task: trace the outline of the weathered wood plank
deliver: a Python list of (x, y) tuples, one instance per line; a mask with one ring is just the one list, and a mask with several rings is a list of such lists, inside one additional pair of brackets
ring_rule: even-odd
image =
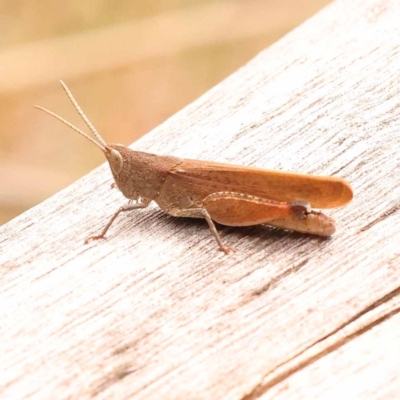
[(342, 176), (352, 184), (356, 195), (350, 206), (330, 212), (338, 220), (338, 232), (330, 241), (261, 228), (220, 228), (223, 239), (238, 250), (228, 257), (219, 252), (205, 222), (170, 218), (155, 207), (122, 217), (114, 224), (106, 241), (83, 246), (82, 240), (88, 235), (99, 231), (123, 199), (115, 190), (110, 190), (111, 174), (104, 165), (64, 191), (0, 228), (1, 302), (0, 387), (4, 398), (193, 398), (319, 398), (338, 392), (353, 398), (381, 398), (398, 393), (400, 369), (398, 315), (399, 306), (400, 182), (399, 166), (400, 98), (399, 84), (400, 58), (399, 6), (396, 1), (361, 0), (336, 2), (198, 100), (132, 146), (137, 149), (178, 156), (255, 165), (262, 167)]

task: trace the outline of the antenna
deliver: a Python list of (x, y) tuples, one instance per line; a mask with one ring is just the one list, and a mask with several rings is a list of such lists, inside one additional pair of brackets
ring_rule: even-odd
[(71, 92), (65, 83), (61, 79), (60, 82), (64, 90), (77, 111), (98, 141), (97, 141), (92, 138), (87, 134), (60, 116), (49, 110), (43, 107), (35, 105), (35, 109), (36, 108), (43, 111), (52, 116), (66, 125), (80, 134), (100, 148), (104, 153), (108, 147), (107, 144), (92, 124), (83, 112), (81, 108), (73, 96)]
[(36, 108), (52, 116), (66, 125), (80, 134), (100, 148), (103, 152), (105, 152), (107, 146), (105, 146), (101, 143), (99, 143), (92, 138), (87, 134), (66, 120), (60, 116), (45, 108), (40, 106), (35, 105), (35, 109)]
[(91, 131), (101, 144), (105, 147), (107, 146), (106, 142), (104, 140), (83, 112), (81, 108), (73, 96), (71, 92), (65, 83), (61, 80), (60, 81), (60, 82), (64, 90), (72, 103), (79, 114)]

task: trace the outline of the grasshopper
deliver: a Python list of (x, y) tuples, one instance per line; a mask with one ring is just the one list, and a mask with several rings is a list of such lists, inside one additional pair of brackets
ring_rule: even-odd
[(107, 144), (83, 112), (65, 83), (60, 81), (63, 88), (77, 111), (93, 134), (93, 138), (58, 115), (42, 107), (35, 106), (59, 120), (86, 138), (102, 150), (109, 164), (116, 186), (129, 201), (115, 212), (100, 234), (86, 239), (84, 243), (103, 238), (116, 218), (121, 213), (146, 207), (154, 200), (165, 213), (178, 217), (205, 218), (221, 250), (227, 253), (232, 249), (224, 245), (214, 223), (230, 226), (247, 226), (265, 224), (284, 229), (327, 237), (335, 233), (335, 223), (332, 218), (311, 208), (331, 208), (343, 206), (352, 199), (353, 193), (349, 184), (343, 178), (292, 173), (206, 161), (179, 158), (172, 156), (163, 156), (133, 150), (121, 144)]

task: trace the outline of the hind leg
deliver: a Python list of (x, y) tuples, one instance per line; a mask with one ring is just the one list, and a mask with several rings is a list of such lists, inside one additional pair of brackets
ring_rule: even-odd
[(213, 220), (221, 224), (231, 226), (249, 226), (267, 223), (276, 219), (283, 219), (289, 217), (299, 219), (304, 219), (311, 210), (310, 204), (302, 201), (298, 201), (290, 203), (286, 202), (281, 202), (240, 193), (232, 192), (217, 192), (206, 197), (203, 202), (203, 205)]
[(234, 249), (223, 245), (222, 241), (214, 223), (208, 211), (204, 208), (191, 208), (187, 209), (174, 209), (164, 210), (168, 213), (174, 216), (179, 217), (203, 218), (206, 220), (212, 233), (218, 244), (220, 250), (227, 254), (231, 251), (234, 251)]

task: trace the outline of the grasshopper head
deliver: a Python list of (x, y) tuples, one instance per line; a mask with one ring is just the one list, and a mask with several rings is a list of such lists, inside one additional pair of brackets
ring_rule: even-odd
[(121, 145), (107, 145), (104, 150), (103, 150), (114, 176), (119, 176), (123, 169), (124, 165), (124, 161), (123, 157), (121, 153), (118, 149), (118, 147), (124, 147)]

